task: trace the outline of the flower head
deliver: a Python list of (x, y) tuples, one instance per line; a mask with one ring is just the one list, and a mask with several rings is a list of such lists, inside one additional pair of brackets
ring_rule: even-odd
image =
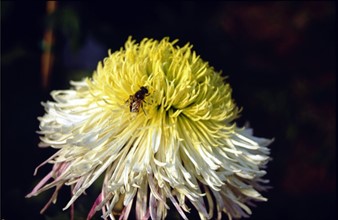
[[(50, 201), (43, 210), (57, 197), (58, 190), (64, 185), (71, 185), (72, 196), (65, 209), (71, 206), (100, 175), (104, 174), (102, 189), (89, 213), (88, 219), (98, 210), (102, 209), (104, 218), (113, 218), (117, 212), (122, 218), (127, 219), (134, 200), (136, 200), (136, 215), (138, 219), (148, 218), (161, 219), (166, 217), (169, 201), (174, 205), (183, 218), (187, 219), (186, 212), (189, 212), (188, 201), (197, 209), (201, 218), (211, 218), (215, 209), (219, 219), (224, 211), (229, 218), (247, 216), (252, 213), (248, 205), (253, 201), (266, 201), (258, 192), (265, 188), (260, 184), (268, 181), (261, 179), (265, 174), (264, 168), (269, 159), (267, 146), (272, 140), (254, 137), (250, 128), (238, 128), (234, 122), (240, 111), (232, 99), (230, 85), (224, 82), (224, 78), (197, 55), (189, 44), (181, 47), (175, 45), (177, 41), (170, 42), (168, 38), (158, 41), (144, 38), (139, 44), (129, 38), (124, 48), (114, 53), (109, 52), (109, 56), (99, 63), (96, 71), (92, 77), (79, 82), (71, 82), (73, 87), (69, 90), (53, 91), (51, 95), (55, 101), (43, 103), (46, 113), (40, 120), (41, 147), (51, 147), (59, 150), (42, 164), (53, 163), (53, 169), (27, 196), (34, 196), (52, 187), (57, 187)], [(122, 209), (117, 208), (118, 202), (123, 202)]]

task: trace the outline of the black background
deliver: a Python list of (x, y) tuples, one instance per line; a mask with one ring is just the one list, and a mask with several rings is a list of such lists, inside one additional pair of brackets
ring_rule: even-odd
[[(38, 213), (53, 191), (46, 192), (29, 200), (24, 198), (49, 169), (48, 165), (40, 170), (37, 177), (33, 176), (34, 168), (52, 154), (55, 150), (38, 148), (38, 116), (45, 114), (39, 102), (50, 100), (49, 91), (69, 88), (69, 80), (78, 80), (91, 74), (98, 62), (106, 56), (109, 48), (113, 51), (120, 49), (130, 35), (138, 41), (145, 37), (159, 39), (168, 36), (173, 40), (178, 38), (181, 46), (189, 41), (201, 57), (226, 75), (233, 89), (233, 96), (239, 106), (243, 107), (242, 117), (238, 120), (239, 126), (248, 120), (254, 129), (255, 135), (270, 138), (274, 137), (276, 141), (270, 146), (273, 159), (269, 164), (267, 178), (271, 180), (272, 189), (263, 193), (270, 200), (265, 203), (258, 203), (250, 219), (335, 219), (336, 183), (336, 135), (336, 73), (335, 26), (336, 6), (334, 2), (224, 2), (140, 3), (99, 3), (59, 2), (56, 12), (51, 16), (46, 16), (46, 3), (5, 2), (1, 1), (1, 219), (9, 220), (24, 219), (69, 219), (69, 210), (61, 212), (70, 197), (67, 187), (62, 191), (57, 203), (49, 208), (43, 216)], [(42, 86), (41, 68), (42, 38), (47, 25), (53, 25), (55, 37), (53, 51), (55, 60), (47, 88)], [(89, 191), (87, 196), (81, 196), (76, 205), (76, 219), (84, 219), (96, 193)], [(169, 219), (178, 216), (170, 214)]]

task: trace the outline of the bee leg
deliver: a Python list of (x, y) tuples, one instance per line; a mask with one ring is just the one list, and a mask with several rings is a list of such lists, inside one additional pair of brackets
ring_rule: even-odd
[(142, 108), (142, 109), (145, 115), (147, 115), (143, 107), (143, 103), (142, 102), (140, 107)]
[(134, 96), (130, 95), (129, 99), (126, 100), (125, 104), (130, 103), (132, 102), (133, 98), (133, 97)]

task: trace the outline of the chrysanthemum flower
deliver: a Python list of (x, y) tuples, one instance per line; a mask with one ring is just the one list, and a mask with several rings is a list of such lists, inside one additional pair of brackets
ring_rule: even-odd
[[(55, 201), (59, 190), (64, 185), (71, 186), (72, 197), (64, 209), (69, 208), (100, 176), (104, 175), (102, 189), (89, 213), (88, 218), (92, 217), (96, 211), (102, 209), (103, 217), (114, 219), (118, 214), (122, 219), (127, 219), (135, 199), (135, 215), (139, 219), (164, 219), (171, 201), (183, 219), (187, 219), (186, 213), (193, 205), (197, 210), (201, 219), (216, 217), (220, 219), (223, 211), (230, 218), (247, 216), (252, 213), (248, 206), (254, 201), (267, 201), (258, 191), (264, 190), (267, 181), (261, 178), (266, 174), (265, 167), (269, 157), (268, 146), (272, 140), (254, 137), (250, 128), (240, 128), (233, 122), (239, 115), (239, 109), (232, 98), (230, 85), (224, 82), (224, 78), (197, 55), (189, 44), (181, 47), (175, 45), (177, 41), (170, 42), (168, 38), (158, 41), (144, 38), (139, 44), (129, 38), (123, 49), (111, 54), (100, 63), (92, 77), (79, 82), (71, 82), (73, 87), (69, 90), (53, 91), (51, 95), (55, 101), (43, 103), (46, 113), (40, 120), (41, 147), (51, 147), (59, 150), (41, 165), (52, 162), (54, 168), (26, 197), (35, 196), (48, 189), (55, 187), (55, 193), (42, 211)], [(123, 202), (122, 209), (116, 205)]]

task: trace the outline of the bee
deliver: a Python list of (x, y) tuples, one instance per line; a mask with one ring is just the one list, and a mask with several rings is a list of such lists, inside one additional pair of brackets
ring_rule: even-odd
[(134, 112), (138, 113), (141, 106), (142, 109), (145, 96), (148, 96), (149, 94), (148, 89), (146, 87), (142, 86), (134, 95), (130, 95), (129, 100), (128, 99), (127, 102), (129, 101), (130, 107), (130, 112)]

